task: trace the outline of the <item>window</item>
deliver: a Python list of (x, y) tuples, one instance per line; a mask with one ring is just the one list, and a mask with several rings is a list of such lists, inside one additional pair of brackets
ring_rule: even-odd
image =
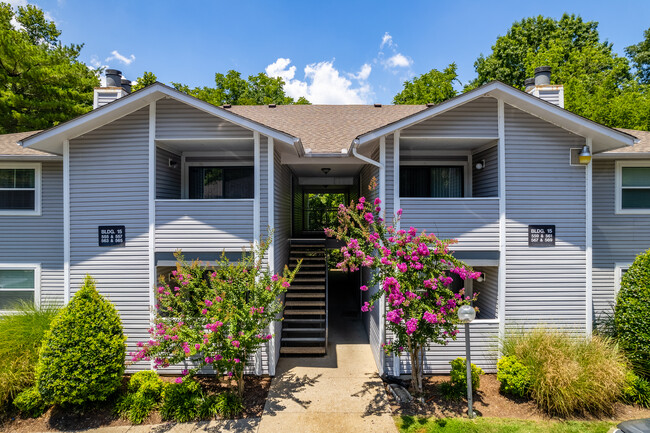
[(616, 209), (617, 213), (650, 213), (650, 161), (646, 162), (640, 161), (617, 161), (616, 166)]
[(8, 264), (0, 264), (0, 311), (11, 311), (12, 306), (21, 301), (33, 302), (38, 303), (40, 282), (40, 265)]
[(453, 166), (400, 166), (400, 197), (426, 197), (447, 198), (464, 197), (464, 166), (458, 165)]
[(231, 167), (219, 167), (189, 166), (189, 192), (188, 197), (191, 199), (245, 199), (254, 197), (254, 170), (252, 166), (242, 167), (233, 166)]
[(626, 263), (622, 264), (620, 263), (616, 263), (615, 266), (615, 291), (614, 296), (616, 297), (620, 289), (621, 280), (623, 276), (628, 270), (630, 266), (630, 264)]
[(0, 215), (40, 215), (41, 164), (25, 163), (7, 163), (5, 164), (0, 164)]

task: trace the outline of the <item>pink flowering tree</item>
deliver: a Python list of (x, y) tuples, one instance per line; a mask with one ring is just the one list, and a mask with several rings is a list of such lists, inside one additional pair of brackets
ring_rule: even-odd
[[(347, 244), (341, 248), (344, 260), (336, 265), (339, 269), (355, 271), (362, 267), (373, 270), (370, 285), (378, 284), (380, 288), (361, 308), (365, 312), (372, 310), (378, 301), (386, 301), (385, 321), (395, 337), (384, 345), (386, 353), (400, 353), (405, 350), (410, 357), (412, 369), (411, 386), (413, 392), (422, 394), (422, 371), (424, 352), (429, 343), (447, 344), (450, 339), (455, 341), (457, 333), (457, 310), (460, 305), (469, 304), (477, 297), (465, 296), (464, 289), (455, 292), (449, 287), (453, 281), (452, 273), (464, 280), (478, 278), (480, 273), (473, 271), (453, 256), (448, 247), (458, 241), (438, 239), (434, 234), (419, 233), (412, 226), (407, 230), (399, 230), (394, 226), (401, 216), (401, 209), (392, 225), (386, 224), (381, 217), (380, 199), (371, 202), (362, 196), (357, 203), (352, 202), (350, 206), (339, 205), (339, 227), (326, 229), (326, 235), (335, 237)], [(360, 287), (363, 292), (368, 290), (367, 284)]]
[(243, 375), (250, 356), (273, 336), (266, 331), (281, 310), (280, 295), (287, 290), (296, 272), (285, 269), (283, 275), (272, 274), (261, 263), (271, 242), (270, 238), (261, 241), (251, 254), (243, 255), (240, 261), (230, 262), (224, 254), (215, 267), (208, 267), (198, 262), (187, 263), (180, 252), (176, 252), (177, 266), (169, 278), (161, 278), (156, 290), (156, 314), (148, 342), (138, 342), (139, 350), (131, 355), (133, 361), (152, 360), (156, 369), (167, 367), (174, 364), (185, 363), (190, 367), (183, 371), (183, 377), (176, 378), (177, 384), (206, 367), (212, 368), (219, 377), (224, 376), (236, 379), (238, 393), (241, 398), (243, 391)]

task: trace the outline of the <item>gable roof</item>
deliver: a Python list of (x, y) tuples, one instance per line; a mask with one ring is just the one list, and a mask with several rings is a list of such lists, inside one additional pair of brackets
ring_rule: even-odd
[(58, 156), (53, 154), (29, 148), (25, 148), (19, 145), (18, 142), (41, 131), (29, 131), (27, 132), (4, 134), (0, 135), (0, 158), (5, 159), (10, 159), (14, 158), (18, 159), (45, 159), (58, 158)]
[(488, 96), (502, 100), (509, 105), (547, 121), (580, 136), (592, 138), (592, 145), (594, 153), (603, 152), (626, 146), (632, 146), (639, 141), (636, 137), (624, 131), (608, 127), (569, 111), (554, 104), (522, 91), (499, 81), (493, 81), (484, 85), (404, 118), (358, 136), (356, 140), (361, 145), (379, 137), (410, 126), (450, 110), (478, 98)]
[(305, 149), (310, 149), (312, 154), (331, 153), (342, 154), (347, 152), (353, 140), (361, 134), (374, 130), (408, 116), (426, 109), (426, 105), (384, 105), (380, 106), (368, 105), (279, 105), (274, 107), (266, 106), (240, 106), (228, 107), (229, 111), (300, 138)]
[(632, 130), (631, 129), (617, 128), (618, 130), (637, 137), (639, 142), (633, 146), (617, 149), (603, 153), (602, 156), (608, 157), (611, 156), (616, 156), (627, 155), (633, 158), (635, 155), (644, 154), (650, 157), (650, 131)]

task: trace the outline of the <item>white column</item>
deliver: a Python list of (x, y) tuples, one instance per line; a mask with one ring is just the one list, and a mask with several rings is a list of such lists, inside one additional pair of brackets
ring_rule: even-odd
[(69, 140), (64, 140), (63, 145), (63, 225), (64, 259), (64, 303), (67, 304), (70, 300), (70, 258), (71, 254), (70, 243), (70, 167)]
[(505, 332), (505, 308), (506, 286), (506, 187), (506, 169), (505, 134), (505, 112), (503, 100), (498, 99), (498, 174), (499, 200), (499, 249), (500, 253), (499, 257), (498, 280), (498, 305), (499, 335), (503, 339)]
[(154, 101), (149, 104), (149, 126), (148, 149), (149, 160), (148, 175), (148, 188), (149, 230), (148, 236), (149, 240), (148, 244), (149, 254), (148, 267), (149, 265), (149, 289), (150, 311), (150, 319), (152, 323), (155, 317), (154, 311), (155, 303), (155, 295), (154, 288), (156, 284), (157, 276), (155, 258), (155, 205), (156, 183), (156, 147), (155, 140), (156, 118), (156, 102)]
[[(593, 319), (593, 255), (592, 249), (593, 223), (593, 217), (592, 213), (593, 207), (592, 172), (593, 162), (586, 165), (585, 187), (586, 195), (586, 232), (585, 234), (586, 248), (586, 334), (588, 337), (592, 335)], [(590, 151), (593, 155), (592, 146), (592, 140), (589, 136), (586, 140), (586, 144)]]
[(255, 246), (258, 243), (261, 231), (260, 226), (261, 204), (261, 200), (260, 196), (261, 192), (261, 176), (260, 139), (260, 134), (256, 130), (254, 133), (254, 216), (254, 223), (253, 242)]

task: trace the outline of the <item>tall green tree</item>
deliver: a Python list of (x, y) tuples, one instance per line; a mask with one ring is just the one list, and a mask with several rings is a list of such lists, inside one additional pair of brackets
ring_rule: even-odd
[(0, 133), (8, 133), (47, 128), (80, 115), (92, 109), (93, 87), (99, 85), (98, 72), (90, 69), (78, 59), (83, 45), (63, 45), (59, 38), (61, 33), (56, 27), (55, 23), (46, 19), (42, 10), (32, 5), (18, 7), (16, 11), (8, 4), (0, 2)]
[(650, 84), (650, 27), (644, 33), (644, 40), (635, 45), (632, 45), (625, 48), (625, 52), (630, 58), (637, 72), (638, 80), (643, 84)]
[(393, 104), (416, 104), (439, 103), (456, 96), (457, 92), (453, 86), (455, 82), (460, 83), (457, 77), (457, 64), (451, 63), (442, 71), (433, 69), (426, 73), (412, 79), (412, 81), (405, 81), (403, 90), (394, 97)]
[(153, 84), (157, 82), (157, 76), (152, 72), (145, 71), (142, 77), (137, 78), (134, 85), (132, 87), (132, 92), (134, 92), (141, 89)]
[(300, 97), (297, 101), (287, 96), (284, 90), (284, 81), (279, 77), (272, 78), (264, 73), (249, 76), (247, 80), (243, 79), (240, 73), (231, 69), (227, 74), (215, 73), (215, 87), (198, 87), (192, 88), (181, 83), (172, 83), (174, 88), (197, 98), (216, 105), (258, 105), (275, 104), (279, 105), (296, 104), (310, 104), (304, 97)]

